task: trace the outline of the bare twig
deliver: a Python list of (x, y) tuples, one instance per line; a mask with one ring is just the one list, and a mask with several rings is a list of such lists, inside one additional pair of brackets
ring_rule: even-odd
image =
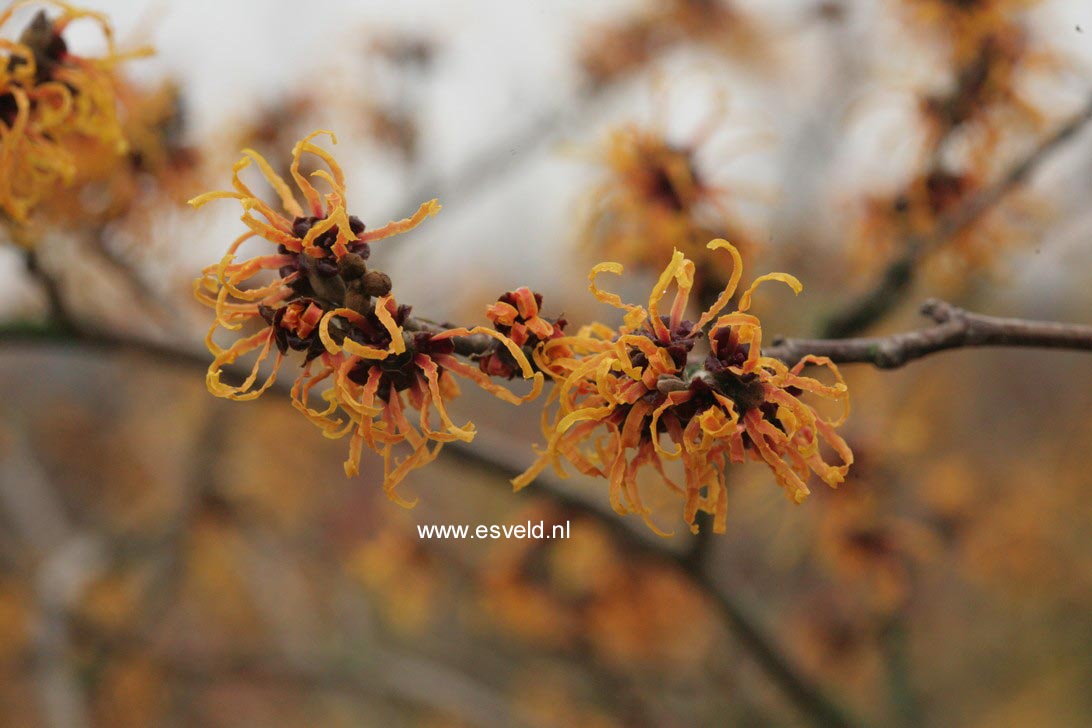
[(36, 251), (28, 249), (24, 251), (24, 260), (26, 269), (30, 276), (40, 284), (46, 298), (48, 319), (53, 326), (62, 330), (75, 330), (75, 323), (69, 313), (59, 283), (53, 275), (41, 266), (41, 262)]
[[(994, 347), (1049, 348), (1083, 351), (1092, 350), (1092, 326), (989, 316), (966, 311), (947, 302), (929, 298), (922, 306), (922, 312), (938, 324), (918, 331), (899, 333), (884, 337), (866, 337), (842, 339), (775, 339), (772, 345), (763, 349), (763, 355), (793, 363), (808, 355), (827, 356), (837, 363), (869, 363), (880, 368), (895, 368), (933, 353), (959, 348)], [(63, 345), (71, 344), (114, 351), (126, 351), (146, 355), (170, 364), (207, 367), (207, 356), (179, 346), (91, 330), (74, 331), (53, 325), (17, 325), (0, 328), (0, 343)], [(493, 340), (486, 337), (466, 337), (468, 343), (460, 354), (482, 353)], [(661, 391), (669, 392), (687, 386), (682, 380), (663, 378), (659, 384)], [(412, 323), (416, 330), (436, 330), (432, 324)]]
[[(483, 334), (477, 334), (469, 336), (459, 337), (452, 341), (456, 353), (463, 356), (468, 356), (485, 354), (493, 349), (498, 340)], [(404, 330), (415, 332), (424, 332), (437, 334), (455, 326), (443, 325), (421, 318), (407, 318), (403, 325)]]
[(177, 330), (177, 322), (170, 314), (170, 305), (148, 283), (134, 266), (132, 261), (112, 250), (107, 241), (107, 231), (105, 226), (97, 226), (87, 232), (88, 247), (97, 254), (97, 258), (115, 275), (125, 283), (139, 305), (139, 310), (148, 316), (149, 320), (161, 327), (170, 327)]
[[(850, 726), (856, 724), (833, 698), (798, 670), (776, 640), (767, 633), (756, 616), (717, 586), (704, 569), (701, 556), (704, 547), (698, 546), (698, 559), (693, 550), (673, 551), (664, 548), (661, 541), (653, 541), (589, 502), (568, 493), (541, 476), (535, 482), (535, 492), (569, 510), (591, 517), (604, 526), (633, 555), (666, 564), (682, 572), (700, 593), (710, 600), (722, 614), (729, 632), (765, 671), (784, 694), (812, 723), (818, 726)], [(444, 449), (466, 463), (511, 478), (521, 474), (522, 468), (498, 462), (477, 450), (457, 442)]]
[(763, 350), (764, 354), (790, 363), (798, 361), (805, 355), (825, 356), (837, 363), (868, 363), (880, 368), (897, 368), (915, 360), (940, 351), (971, 347), (1018, 347), (1047, 348), (1092, 351), (1092, 326), (989, 316), (969, 312), (943, 301), (931, 298), (922, 305), (922, 313), (936, 322), (935, 326), (912, 332), (900, 333), (885, 337), (868, 337), (848, 339), (784, 339)]
[(921, 706), (915, 694), (910, 673), (908, 650), (908, 620), (905, 614), (895, 613), (886, 618), (880, 634), (880, 648), (886, 665), (888, 689), (891, 706), (890, 722), (894, 726), (917, 726), (922, 724)]
[[(937, 324), (927, 329), (885, 337), (841, 340), (783, 340), (766, 349), (764, 353), (790, 362), (808, 354), (827, 356), (838, 362), (866, 362), (882, 367), (895, 367), (935, 352), (962, 347), (987, 346), (1015, 346), (1092, 350), (1092, 327), (999, 318), (970, 313), (944, 302), (930, 300), (923, 309)], [(548, 484), (547, 480), (540, 477), (536, 491), (566, 507), (577, 509), (601, 522), (638, 555), (665, 561), (686, 574), (696, 587), (716, 603), (732, 633), (797, 706), (818, 725), (848, 725), (852, 723), (839, 706), (799, 672), (776, 643), (747, 611), (716, 586), (702, 567), (701, 548), (695, 553), (671, 551), (640, 536), (617, 519), (588, 503)], [(47, 326), (36, 330), (23, 328), (0, 332), (0, 343), (6, 339), (30, 342), (69, 343), (141, 352), (177, 364), (205, 366), (205, 357), (160, 344), (91, 332), (74, 332)], [(517, 465), (499, 462), (478, 450), (451, 446), (448, 451), (465, 460), (514, 477), (522, 469)]]
[(1006, 172), (1001, 178), (943, 216), (929, 234), (908, 237), (901, 255), (890, 263), (875, 286), (829, 317), (822, 330), (822, 336), (832, 338), (843, 338), (862, 331), (881, 319), (897, 305), (914, 281), (918, 265), (923, 257), (973, 225), (1030, 177), (1051, 154), (1071, 139), (1092, 120), (1092, 99), (1082, 110), (1048, 137), (1044, 139)]
[(14, 322), (5, 326), (0, 326), (0, 344), (21, 345), (68, 346), (74, 345), (89, 350), (136, 353), (169, 364), (205, 368), (209, 363), (208, 355), (179, 344), (169, 344), (127, 335), (120, 335), (100, 330), (81, 327), (75, 330), (55, 323)]

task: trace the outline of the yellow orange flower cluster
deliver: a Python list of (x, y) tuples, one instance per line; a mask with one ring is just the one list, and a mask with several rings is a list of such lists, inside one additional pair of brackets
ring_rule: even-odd
[[(863, 201), (863, 213), (853, 239), (855, 256), (863, 271), (888, 264), (906, 240), (930, 235), (947, 215), (970, 201), (982, 188), (981, 181), (973, 174), (956, 174), (935, 170), (931, 173), (919, 175), (909, 181), (899, 194), (869, 197)], [(965, 275), (965, 271), (988, 267), (1019, 231), (999, 220), (987, 218), (978, 224), (959, 231), (934, 255), (937, 271), (948, 271), (948, 277)]]
[[(194, 287), (198, 298), (215, 310), (215, 320), (206, 341), (214, 359), (208, 370), (207, 387), (215, 395), (238, 400), (254, 399), (270, 388), (288, 351), (303, 352), (305, 363), (290, 392), (294, 406), (331, 438), (351, 436), (345, 473), (357, 475), (364, 445), (382, 454), (385, 490), (393, 500), (410, 505), (393, 490), (410, 471), (433, 460), (444, 443), (474, 438), (474, 424), (455, 425), (444, 404), (458, 395), (457, 375), (510, 402), (519, 403), (539, 394), (543, 375), (534, 372), (524, 351), (503, 333), (483, 327), (447, 329), (415, 325), (409, 317), (409, 307), (395, 302), (388, 276), (367, 266), (371, 243), (411, 229), (441, 209), (435, 200), (423, 204), (413, 216), (372, 230), (346, 211), (345, 180), (341, 168), (327, 151), (313, 143), (316, 131), (294, 146), (290, 174), (305, 203), (302, 207), (292, 190), (261, 155), (248, 149), (233, 170), (233, 190), (206, 193), (190, 201), (196, 208), (214, 199), (231, 198), (240, 201), (248, 231), (235, 240), (219, 263), (207, 268)], [(455, 356), (459, 338), (490, 337), (500, 343), (522, 376), (535, 382), (528, 396), (519, 397), (490, 381), (488, 374)], [(241, 180), (240, 173), (254, 163), (279, 196), (284, 215), (260, 198)], [(251, 352), (258, 352), (249, 375), (238, 386), (223, 382), (223, 369)], [(256, 238), (276, 246), (276, 252), (236, 262), (242, 244)], [(326, 167), (310, 174), (330, 189), (323, 195), (300, 169), (303, 154), (314, 155)], [(235, 332), (256, 325), (259, 329), (224, 348), (213, 337), (220, 328)], [(273, 365), (263, 383), (258, 384), (260, 366), (274, 355)], [(311, 394), (320, 384), (322, 405), (312, 406)], [(395, 448), (405, 442), (410, 454), (397, 458)], [(407, 417), (408, 409), (418, 410), (416, 418)]]
[[(0, 211), (14, 222), (25, 223), (34, 207), (58, 185), (72, 184), (79, 172), (78, 155), (86, 155), (89, 148), (115, 159), (128, 148), (118, 114), (118, 82), (114, 72), (121, 61), (136, 54), (120, 54), (116, 49), (111, 26), (103, 15), (55, 1), (45, 2), (16, 2), (0, 14), (0, 32), (6, 27), (18, 9), (32, 4), (57, 7), (61, 14), (52, 20), (41, 10), (16, 41), (0, 37)], [(103, 57), (87, 58), (69, 52), (62, 35), (72, 22), (85, 18), (99, 25), (105, 38), (108, 50)]]
[(743, 233), (734, 226), (725, 204), (726, 191), (705, 179), (697, 167), (696, 146), (682, 146), (671, 143), (659, 132), (630, 125), (614, 130), (609, 136), (603, 158), (608, 173), (606, 179), (594, 192), (582, 239), (601, 259), (620, 260), (649, 268), (656, 267), (677, 247), (698, 265), (698, 299), (708, 287), (715, 292), (723, 286), (724, 278), (717, 275), (721, 260), (710, 254), (705, 244), (712, 238), (729, 237), (747, 252), (751, 247)]
[(593, 86), (604, 86), (640, 69), (662, 52), (680, 43), (695, 42), (725, 53), (748, 56), (750, 60), (767, 60), (758, 30), (734, 6), (730, 0), (653, 0), (632, 16), (619, 23), (598, 27), (589, 35), (579, 60), (588, 83)]
[(1019, 19), (1019, 11), (1037, 4), (1038, 0), (974, 0), (970, 2), (947, 0), (911, 0), (907, 8), (913, 18), (945, 45), (955, 77), (950, 87), (924, 96), (920, 103), (931, 147), (943, 144), (952, 131), (970, 132), (968, 154), (975, 169), (985, 171), (993, 160), (1004, 131), (1016, 127), (1036, 130), (1047, 117), (1029, 100), (1022, 88), (1022, 76), (1033, 71), (1050, 71), (1053, 76), (1060, 70), (1059, 61), (1050, 51), (1035, 46), (1027, 30)]
[[(550, 400), (558, 404), (552, 417), (544, 415), (543, 428), (546, 444), (535, 464), (512, 482), (520, 489), (551, 464), (563, 475), (562, 460), (566, 460), (582, 473), (609, 479), (611, 504), (618, 513), (639, 513), (656, 532), (638, 490), (638, 472), (650, 465), (666, 485), (684, 498), (684, 518), (694, 531), (699, 510), (714, 515), (714, 532), (725, 531), (727, 500), (724, 466), (750, 458), (766, 463), (790, 499), (800, 503), (809, 493), (806, 480), (812, 471), (833, 488), (843, 481), (854, 456), (835, 428), (846, 418), (828, 421), (800, 398), (805, 393), (843, 403), (848, 414), (848, 391), (835, 365), (828, 358), (808, 356), (792, 366), (761, 354), (761, 323), (749, 310), (755, 288), (764, 281), (778, 280), (799, 292), (802, 286), (793, 276), (777, 272), (758, 277), (740, 297), (735, 312), (720, 314), (735, 294), (743, 271), (739, 251), (722, 239), (708, 243), (709, 250), (727, 250), (733, 262), (730, 280), (715, 303), (694, 322), (685, 317), (694, 278), (695, 264), (677, 250), (655, 285), (646, 307), (624, 303), (619, 296), (600, 289), (596, 281), (602, 273), (622, 273), (620, 263), (602, 263), (592, 268), (590, 290), (600, 300), (625, 311), (623, 324), (616, 330), (598, 323), (582, 328), (576, 335), (558, 337), (542, 344), (544, 367), (557, 383)], [(801, 373), (810, 364), (829, 367), (836, 381), (831, 386)], [(679, 486), (668, 476), (664, 461), (682, 460), (686, 482)], [(708, 338), (709, 352), (702, 363), (692, 363), (691, 354), (702, 337)], [(669, 313), (661, 314), (660, 305), (671, 285), (677, 289)], [(824, 442), (842, 461), (837, 465), (828, 464), (820, 447)]]
[[(1001, 147), (1006, 138), (1040, 128), (1047, 117), (1026, 95), (1026, 75), (1034, 71), (1057, 70), (1059, 61), (1048, 50), (1035, 47), (1017, 12), (1036, 4), (1036, 0), (901, 0), (904, 11), (941, 41), (950, 58), (952, 81), (940, 90), (921, 94), (918, 105), (926, 136), (920, 169), (895, 195), (866, 197), (854, 251), (866, 267), (888, 263), (910, 239), (931, 235), (944, 219), (981, 193), (1006, 157)], [(972, 269), (990, 266), (1004, 248), (1023, 233), (1014, 223), (1033, 220), (1038, 210), (1025, 203), (1012, 220), (1003, 221), (993, 216), (958, 231), (930, 256), (936, 270), (955, 282)]]
[(903, 0), (903, 4), (919, 23), (936, 29), (951, 40), (956, 61), (962, 63), (971, 59), (978, 51), (982, 42), (1011, 28), (1014, 14), (1038, 4), (1040, 0)]
[[(567, 322), (563, 318), (555, 320), (548, 319), (540, 315), (542, 296), (525, 287), (505, 293), (496, 302), (487, 307), (486, 314), (496, 330), (508, 338), (533, 358), (540, 367), (549, 367), (542, 359), (544, 342), (561, 337)], [(479, 368), (488, 375), (511, 379), (521, 368), (506, 347), (498, 342), (493, 345), (492, 350), (478, 357)]]
[(620, 668), (644, 665), (697, 671), (716, 646), (710, 635), (715, 629), (714, 615), (693, 585), (680, 578), (678, 570), (624, 553), (603, 524), (569, 509), (534, 501), (510, 519), (515, 522), (543, 523), (546, 535), (557, 525), (570, 525), (570, 537), (562, 539), (524, 539), (498, 542), (486, 555), (480, 569), (478, 600), (491, 628), (540, 648), (555, 649), (581, 646), (605, 664)]
[(943, 143), (947, 135), (958, 128), (972, 131), (970, 157), (972, 162), (979, 167), (988, 167), (1005, 130), (1035, 129), (1041, 126), (1046, 116), (1025, 96), (1020, 83), (1021, 73), (1056, 65), (1056, 61), (1047, 54), (1032, 49), (1022, 28), (1014, 25), (982, 38), (973, 55), (955, 64), (955, 83), (950, 90), (925, 96), (920, 103), (931, 145)]

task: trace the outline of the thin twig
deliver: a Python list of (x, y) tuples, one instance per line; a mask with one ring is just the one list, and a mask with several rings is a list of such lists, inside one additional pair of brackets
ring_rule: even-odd
[(922, 724), (921, 706), (915, 694), (910, 672), (908, 649), (908, 620), (905, 614), (897, 612), (887, 618), (882, 627), (880, 649), (886, 665), (889, 700), (891, 704), (891, 714), (889, 718), (893, 726), (917, 726)]
[(75, 323), (67, 308), (59, 282), (51, 273), (42, 267), (39, 257), (36, 251), (28, 249), (24, 251), (24, 260), (26, 269), (29, 275), (40, 284), (46, 297), (48, 318), (52, 325), (62, 330), (75, 330)]
[(210, 360), (208, 355), (182, 345), (169, 344), (132, 336), (115, 334), (100, 330), (83, 327), (72, 329), (53, 322), (39, 323), (18, 321), (0, 327), (0, 345), (65, 346), (73, 345), (90, 350), (101, 350), (111, 352), (126, 352), (140, 354), (167, 364), (206, 368)]
[(836, 363), (868, 363), (880, 368), (896, 368), (931, 354), (952, 349), (975, 347), (1022, 347), (1063, 349), (1092, 352), (1092, 326), (989, 316), (969, 312), (941, 300), (930, 299), (922, 305), (922, 313), (932, 319), (937, 325), (912, 332), (900, 333), (884, 337), (867, 337), (848, 339), (784, 339), (763, 350), (763, 354), (790, 363), (796, 362), (806, 355), (826, 356)]
[(170, 306), (144, 279), (134, 266), (133, 261), (113, 251), (108, 244), (106, 226), (100, 225), (88, 231), (87, 239), (90, 249), (96, 253), (99, 260), (114, 274), (121, 278), (135, 298), (141, 312), (145, 313), (157, 326), (177, 329), (177, 320), (169, 314)]
[(858, 721), (850, 718), (840, 705), (822, 692), (799, 672), (788, 660), (773, 638), (760, 628), (758, 619), (736, 601), (727, 596), (722, 589), (716, 587), (708, 576), (688, 571), (705, 593), (711, 597), (721, 612), (735, 637), (773, 680), (814, 725), (826, 727), (837, 727), (859, 725)]
[(925, 256), (973, 225), (1030, 177), (1051, 154), (1071, 139), (1092, 120), (1092, 99), (1080, 112), (1037, 145), (1006, 172), (1001, 178), (943, 216), (928, 234), (908, 237), (901, 254), (888, 265), (875, 286), (829, 317), (822, 330), (822, 336), (830, 338), (844, 338), (864, 330), (893, 310), (914, 282), (918, 265)]
[[(969, 313), (943, 301), (928, 301), (923, 309), (938, 325), (920, 331), (873, 338), (838, 340), (784, 340), (763, 351), (767, 355), (791, 361), (808, 354), (827, 356), (838, 362), (866, 362), (882, 367), (895, 367), (935, 352), (962, 347), (993, 346), (1039, 347), (1092, 350), (1092, 327), (1001, 318)], [(538, 492), (565, 506), (595, 517), (638, 554), (670, 563), (688, 576), (695, 585), (719, 606), (731, 631), (789, 697), (817, 725), (851, 725), (841, 708), (794, 667), (773, 639), (768, 636), (752, 616), (714, 584), (702, 566), (702, 559), (688, 552), (674, 552), (652, 544), (608, 514), (560, 490), (544, 486), (540, 478)], [(0, 332), (0, 341), (19, 340), (28, 342), (71, 343), (137, 351), (180, 364), (205, 364), (205, 357), (157, 343), (89, 332), (74, 332), (47, 326), (35, 331), (25, 327)], [(484, 453), (464, 447), (448, 447), (449, 452), (466, 460), (514, 477), (520, 468), (496, 462)]]
[[(991, 347), (1048, 348), (1082, 351), (1092, 350), (1092, 326), (989, 316), (967, 311), (941, 300), (930, 299), (922, 305), (922, 312), (938, 324), (929, 328), (882, 337), (866, 337), (843, 339), (774, 339), (772, 345), (763, 349), (763, 355), (794, 364), (806, 355), (826, 356), (836, 363), (868, 363), (881, 368), (896, 368), (933, 353), (960, 348)], [(208, 356), (178, 346), (98, 331), (85, 330), (73, 331), (54, 325), (20, 324), (0, 328), (0, 344), (76, 345), (113, 351), (126, 351), (149, 356), (169, 364), (206, 367)], [(685, 382), (666, 379), (659, 384), (661, 390), (666, 392), (685, 387)]]
[[(535, 492), (568, 510), (591, 517), (604, 526), (632, 555), (667, 564), (683, 573), (699, 592), (712, 601), (724, 617), (728, 630), (773, 680), (791, 702), (816, 726), (851, 726), (856, 724), (826, 692), (801, 673), (775, 639), (771, 637), (761, 625), (757, 617), (717, 586), (703, 567), (703, 559), (694, 557), (693, 550), (675, 551), (664, 549), (660, 542), (646, 537), (600, 508), (555, 486), (540, 476), (535, 482)], [(496, 460), (478, 450), (459, 443), (453, 443), (444, 449), (466, 464), (488, 469), (509, 479), (521, 474), (521, 469)]]

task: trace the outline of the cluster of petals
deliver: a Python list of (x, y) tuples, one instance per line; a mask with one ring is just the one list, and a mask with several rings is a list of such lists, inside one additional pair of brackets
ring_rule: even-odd
[[(302, 206), (289, 185), (259, 153), (247, 149), (234, 168), (232, 190), (205, 193), (190, 202), (198, 207), (214, 199), (230, 198), (240, 201), (247, 231), (235, 240), (219, 263), (208, 267), (194, 286), (197, 297), (216, 312), (206, 343), (214, 358), (207, 373), (207, 387), (214, 395), (239, 400), (254, 399), (270, 388), (290, 350), (302, 353), (303, 366), (290, 391), (294, 406), (331, 438), (350, 437), (346, 474), (357, 475), (364, 446), (382, 455), (384, 489), (392, 499), (409, 506), (394, 490), (410, 471), (435, 459), (444, 443), (474, 438), (474, 424), (456, 425), (445, 405), (460, 393), (455, 377), (463, 378), (515, 404), (538, 395), (543, 382), (520, 347), (495, 329), (423, 327), (410, 318), (410, 307), (396, 303), (388, 276), (367, 266), (371, 243), (411, 229), (440, 209), (435, 200), (424, 203), (413, 216), (372, 230), (346, 211), (344, 174), (332, 155), (313, 142), (316, 132), (295, 145), (289, 174), (304, 199)], [(534, 381), (531, 393), (522, 398), (491, 382), (485, 371), (455, 355), (459, 338), (490, 337), (505, 349), (523, 377)], [(239, 175), (254, 163), (279, 197), (283, 214), (252, 191)], [(235, 384), (224, 381), (224, 368), (257, 351), (248, 375)], [(254, 238), (275, 246), (277, 251), (238, 261), (239, 248)], [(304, 154), (313, 155), (324, 167), (307, 176), (299, 170)], [(222, 347), (214, 340), (219, 329), (243, 332), (230, 346)], [(268, 373), (261, 382), (262, 365), (272, 358)], [(313, 181), (323, 182), (329, 191), (321, 194)]]
[(746, 255), (756, 247), (731, 210), (729, 189), (710, 180), (699, 168), (698, 157), (705, 138), (716, 128), (711, 125), (685, 145), (668, 141), (661, 129), (626, 125), (612, 131), (601, 155), (606, 177), (592, 194), (581, 237), (581, 246), (592, 252), (597, 260), (614, 260), (636, 265), (643, 270), (658, 271), (664, 260), (677, 248), (696, 265), (693, 295), (697, 301), (708, 302), (715, 297), (726, 281), (722, 260), (706, 247), (707, 241), (716, 238), (729, 238)]
[(1013, 26), (1013, 19), (1017, 13), (1040, 4), (1040, 0), (907, 0), (904, 4), (920, 24), (935, 28), (953, 41), (953, 49), (957, 62), (965, 62), (977, 53), (983, 42), (1008, 32)]
[[(549, 401), (557, 405), (543, 416), (545, 443), (536, 462), (513, 483), (522, 488), (551, 464), (563, 476), (563, 460), (584, 474), (609, 480), (611, 504), (618, 513), (638, 513), (658, 534), (638, 488), (638, 473), (652, 467), (658, 480), (684, 499), (684, 519), (694, 531), (698, 512), (712, 514), (714, 532), (725, 531), (727, 508), (726, 465), (751, 459), (765, 463), (791, 500), (801, 502), (809, 493), (806, 481), (813, 472), (833, 488), (843, 481), (854, 456), (835, 429), (848, 413), (848, 391), (835, 365), (827, 358), (808, 356), (791, 366), (761, 354), (761, 322), (749, 311), (756, 286), (769, 279), (784, 282), (797, 292), (803, 287), (794, 277), (780, 272), (759, 276), (739, 298), (734, 312), (721, 314), (736, 293), (743, 269), (740, 254), (730, 243), (717, 239), (707, 247), (728, 252), (734, 262), (730, 280), (714, 304), (694, 322), (685, 317), (695, 271), (694, 263), (677, 250), (652, 290), (647, 306), (631, 305), (597, 286), (598, 275), (623, 272), (620, 263), (601, 263), (592, 269), (590, 291), (601, 301), (625, 311), (622, 325), (616, 329), (600, 324), (587, 325), (574, 335), (558, 337), (544, 343), (542, 356), (556, 384)], [(807, 394), (843, 403), (844, 412), (838, 420), (827, 420), (802, 398)], [(829, 385), (801, 373), (808, 364), (829, 367), (836, 381)], [(665, 464), (681, 460), (684, 481), (676, 483)], [(676, 290), (670, 309), (662, 314), (660, 306), (672, 284)], [(695, 361), (697, 344), (705, 338), (709, 350), (703, 361)], [(841, 463), (829, 464), (826, 451), (833, 451)]]
[[(548, 363), (542, 360), (543, 343), (561, 337), (567, 323), (564, 318), (549, 319), (541, 315), (542, 296), (525, 286), (504, 294), (494, 303), (487, 307), (486, 314), (496, 330), (512, 341), (534, 360), (536, 365), (542, 369), (548, 369)], [(512, 379), (520, 370), (520, 366), (507, 347), (497, 341), (485, 354), (478, 356), (480, 370), (491, 376)]]
[[(71, 184), (78, 176), (81, 157), (90, 153), (115, 159), (128, 149), (118, 113), (118, 90), (117, 65), (130, 56), (145, 54), (146, 49), (123, 55), (116, 49), (112, 29), (105, 16), (61, 2), (17, 2), (0, 12), (0, 34), (9, 25), (16, 11), (31, 4), (59, 8), (60, 14), (50, 21), (44, 10), (38, 13), (17, 39), (0, 38), (0, 213), (18, 223), (25, 223), (33, 209), (60, 185)], [(62, 35), (72, 22), (86, 18), (100, 27), (108, 47), (104, 56), (91, 58), (69, 52)]]

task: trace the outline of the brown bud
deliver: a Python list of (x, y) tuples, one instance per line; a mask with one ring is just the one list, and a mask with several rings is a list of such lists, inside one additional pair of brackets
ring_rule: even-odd
[(48, 46), (54, 34), (54, 27), (47, 14), (44, 10), (40, 10), (24, 29), (20, 35), (18, 42), (37, 52), (44, 52)]
[(383, 296), (389, 294), (392, 288), (392, 284), (388, 275), (380, 271), (370, 270), (363, 276), (363, 290), (365, 294), (372, 296)]
[(367, 272), (367, 267), (365, 261), (360, 255), (353, 253), (347, 253), (338, 260), (338, 271), (341, 277), (347, 281), (358, 279), (364, 276)]
[(363, 314), (367, 314), (370, 308), (370, 297), (358, 290), (350, 290), (345, 294), (344, 301), (344, 306), (357, 312)]
[[(65, 42), (61, 36), (55, 32), (55, 26), (43, 9), (37, 13), (20, 35), (19, 42), (31, 49), (35, 59), (40, 82), (48, 79), (53, 68), (61, 56), (67, 49)], [(12, 61), (19, 61), (24, 60), (19, 56), (14, 56)]]

